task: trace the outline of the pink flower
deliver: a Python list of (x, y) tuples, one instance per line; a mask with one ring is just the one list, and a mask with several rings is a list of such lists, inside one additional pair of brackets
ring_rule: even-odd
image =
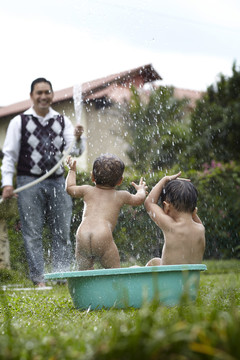
[(211, 163), (211, 167), (214, 168), (216, 167), (216, 163), (215, 160), (212, 160)]

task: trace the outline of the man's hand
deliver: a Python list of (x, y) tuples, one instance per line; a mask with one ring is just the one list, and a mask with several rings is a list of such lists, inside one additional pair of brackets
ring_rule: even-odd
[(2, 199), (4, 200), (14, 197), (12, 196), (17, 197), (17, 195), (13, 193), (14, 189), (13, 186), (4, 186), (3, 188), (2, 195)]
[(84, 131), (83, 126), (79, 125), (76, 125), (75, 129), (74, 130), (74, 136), (75, 136), (77, 141), (79, 141)]

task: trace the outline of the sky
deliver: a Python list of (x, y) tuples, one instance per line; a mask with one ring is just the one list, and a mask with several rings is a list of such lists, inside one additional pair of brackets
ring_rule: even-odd
[(9, 0), (0, 2), (0, 28), (1, 38), (0, 47), (1, 51), (0, 62), (0, 106), (6, 106), (29, 98), (30, 84), (35, 78), (44, 77), (51, 80), (54, 90), (59, 90), (147, 64), (151, 63), (162, 78), (161, 84), (180, 88), (204, 91), (212, 84), (217, 82), (219, 75), (231, 76), (234, 61), (239, 69), (240, 62), (240, 0), (87, 0)]

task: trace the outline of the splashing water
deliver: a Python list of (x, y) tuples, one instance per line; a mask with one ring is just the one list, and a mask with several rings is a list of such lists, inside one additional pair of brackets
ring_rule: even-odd
[(75, 114), (76, 122), (77, 124), (81, 124), (81, 120), (82, 106), (82, 84), (75, 84), (73, 90), (73, 96), (74, 104)]

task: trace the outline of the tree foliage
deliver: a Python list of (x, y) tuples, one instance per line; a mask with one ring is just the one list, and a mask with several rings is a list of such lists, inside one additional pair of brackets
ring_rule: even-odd
[(171, 167), (178, 159), (179, 155), (185, 147), (187, 143), (187, 135), (188, 129), (187, 125), (183, 123), (184, 109), (186, 104), (186, 100), (179, 100), (173, 97), (173, 88), (161, 86), (150, 94), (149, 101), (144, 103), (140, 94), (132, 87), (132, 97), (129, 109), (129, 117), (127, 122), (128, 128), (128, 140), (130, 147), (128, 154), (134, 165), (137, 169), (145, 171), (150, 170), (157, 170)]
[(196, 167), (200, 166), (204, 163), (210, 163), (213, 159), (219, 161), (228, 162), (232, 160), (239, 161), (240, 159), (239, 145), (240, 141), (240, 72), (236, 68), (235, 62), (232, 68), (232, 76), (228, 78), (220, 74), (220, 78), (216, 85), (212, 85), (208, 88), (206, 93), (198, 103), (191, 117), (191, 130), (192, 136), (189, 151)]

